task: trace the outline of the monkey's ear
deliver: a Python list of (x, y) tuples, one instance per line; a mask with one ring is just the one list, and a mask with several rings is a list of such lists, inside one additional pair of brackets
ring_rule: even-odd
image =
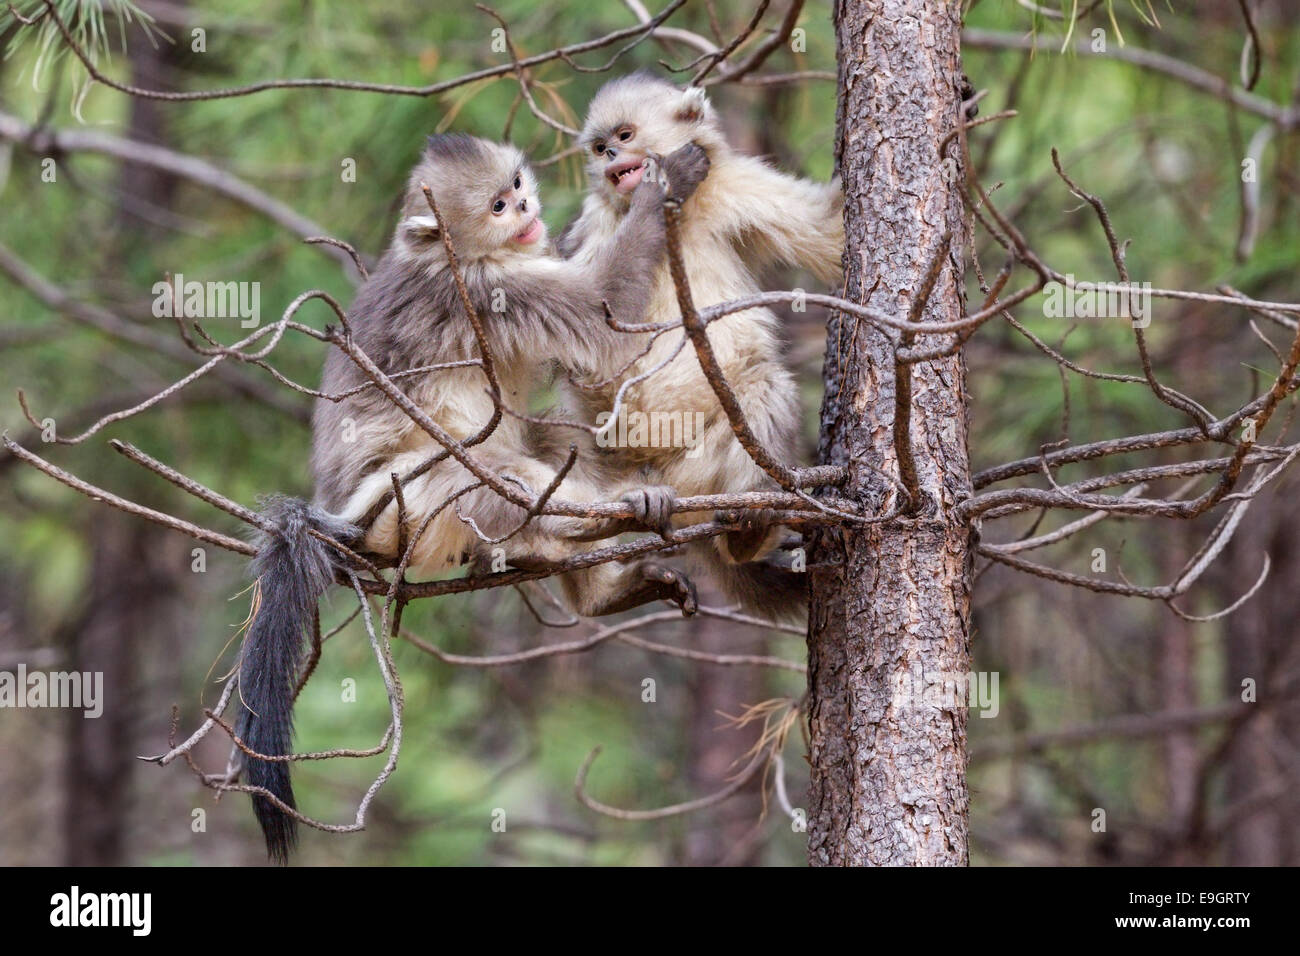
[(704, 90), (700, 87), (688, 87), (682, 94), (676, 115), (678, 121), (692, 123), (700, 122), (705, 116), (709, 108), (708, 98)]
[(432, 216), (421, 216), (417, 215), (406, 218), (399, 224), (398, 235), (409, 251), (416, 252), (425, 251), (435, 243), (440, 241), (441, 237), (436, 218)]

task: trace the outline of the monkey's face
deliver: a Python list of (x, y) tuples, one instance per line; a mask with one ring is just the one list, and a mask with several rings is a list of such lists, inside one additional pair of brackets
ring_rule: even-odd
[(647, 157), (652, 154), (666, 155), (694, 140), (708, 151), (718, 138), (714, 117), (706, 96), (700, 88), (681, 89), (648, 73), (637, 73), (608, 82), (592, 101), (580, 141), (587, 155), (587, 166), (593, 190), (615, 206), (623, 207), (644, 177)]
[(422, 187), (429, 185), (459, 257), (468, 261), (508, 250), (537, 254), (545, 250), (547, 233), (541, 214), (537, 180), (522, 153), (513, 147), (455, 134), (431, 137), (425, 156), (412, 175), (399, 235), (408, 254), (442, 254), (441, 236)]
[[(499, 177), (497, 181), (503, 183), (487, 205), (487, 217), (484, 228), (485, 232), (500, 238), (500, 245), (533, 251), (544, 250), (547, 233), (545, 224), (541, 218), (541, 205), (538, 194), (538, 186), (530, 168), (524, 163), (509, 170), (505, 177)], [(499, 171), (505, 172), (508, 166)]]

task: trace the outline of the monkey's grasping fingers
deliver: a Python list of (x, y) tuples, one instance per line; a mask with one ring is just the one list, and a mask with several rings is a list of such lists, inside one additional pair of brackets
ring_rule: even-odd
[(696, 188), (707, 176), (711, 163), (705, 150), (695, 143), (691, 142), (664, 157), (654, 157), (662, 171), (663, 184), (667, 193), (671, 198), (684, 202), (693, 194)]
[(657, 533), (666, 540), (671, 540), (671, 522), (676, 496), (675, 490), (671, 486), (661, 485), (639, 488), (625, 493), (619, 498), (633, 507), (635, 513), (633, 520), (637, 530), (649, 530)]
[(647, 560), (640, 565), (640, 571), (646, 581), (658, 586), (659, 597), (675, 604), (681, 609), (683, 616), (688, 617), (694, 616), (699, 608), (695, 585), (686, 575), (670, 566)]
[(671, 486), (651, 486), (626, 492), (618, 498), (632, 507), (634, 513), (632, 517), (623, 517), (584, 522), (582, 527), (572, 533), (563, 535), (566, 539), (576, 541), (596, 541), (630, 532), (649, 531), (657, 533), (666, 541), (672, 541), (671, 518), (676, 497), (676, 491)]

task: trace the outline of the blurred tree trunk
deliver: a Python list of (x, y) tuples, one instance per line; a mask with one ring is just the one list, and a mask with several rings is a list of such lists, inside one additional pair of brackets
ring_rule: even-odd
[(130, 861), (126, 840), (131, 806), (130, 780), (136, 768), (134, 722), (140, 707), (140, 663), (136, 654), (141, 646), (165, 648), (168, 635), (177, 633), (177, 598), (174, 580), (178, 549), (162, 538), (167, 532), (116, 511), (93, 511), (94, 531), (86, 536), (93, 544), (91, 589), (81, 613), (65, 627), (62, 637), (70, 670), (103, 674), (101, 716), (87, 719), (79, 709), (67, 710), (63, 811), (66, 865), (121, 865)]
[[(85, 538), (93, 542), (91, 594), (85, 608), (65, 626), (63, 638), (73, 670), (103, 673), (103, 713), (98, 719), (83, 719), (80, 711), (69, 712), (64, 781), (65, 863), (69, 865), (121, 865), (131, 861), (126, 839), (132, 803), (130, 785), (136, 762), (126, 755), (136, 753), (134, 719), (142, 705), (164, 710), (167, 703), (142, 695), (144, 662), (137, 655), (142, 646), (168, 656), (182, 633), (176, 618), (176, 581), (188, 568), (171, 539), (169, 531), (115, 512), (92, 514), (93, 529)], [(173, 176), (151, 168), (124, 162), (119, 171), (115, 222), (118, 230), (112, 252), (125, 276), (133, 258), (152, 254), (152, 242), (164, 241), (177, 182)], [(134, 84), (174, 90), (178, 48), (160, 39), (157, 47), (141, 36), (132, 33), (129, 53)], [(154, 100), (131, 98), (128, 135), (131, 140), (167, 146), (165, 107)], [(150, 490), (127, 496), (146, 499), (157, 487)]]
[[(1156, 673), (1156, 684), (1160, 699), (1156, 707), (1168, 711), (1192, 711), (1198, 703), (1195, 680), (1196, 652), (1194, 625), (1171, 613), (1164, 613), (1160, 637)], [(1162, 743), (1167, 803), (1170, 817), (1180, 827), (1190, 825), (1197, 809), (1199, 758), (1198, 736), (1194, 727), (1167, 733)], [(1199, 545), (1194, 533), (1197, 529), (1189, 522), (1170, 529), (1162, 562), (1165, 579), (1172, 580), (1181, 572), (1185, 558)], [(1206, 865), (1204, 844), (1191, 845), (1184, 842), (1170, 848), (1169, 865)]]
[[(724, 728), (725, 715), (736, 715), (764, 698), (761, 668), (699, 665), (691, 678), (689, 746), (691, 786), (697, 793), (720, 789), (737, 768), (736, 760), (756, 741), (760, 728), (756, 723), (738, 731)], [(729, 799), (693, 821), (685, 840), (685, 864), (696, 866), (728, 865), (735, 866), (756, 866), (762, 854), (763, 806), (760, 775)], [(716, 618), (704, 618), (692, 630), (692, 647), (708, 653), (734, 653), (738, 638), (752, 646), (754, 628)]]
[[(117, 228), (124, 233), (121, 252), (125, 255), (138, 248), (141, 238), (164, 239), (171, 218), (169, 212), (178, 183), (177, 177), (167, 172), (144, 164), (124, 163), (120, 168), (118, 185), (120, 190), (115, 215)], [(140, 34), (131, 34), (129, 49), (132, 83), (139, 86), (170, 91), (178, 88), (176, 77), (177, 67), (189, 53), (184, 44), (188, 34), (181, 26), (168, 23), (168, 34), (179, 38), (175, 45), (157, 37), (154, 44)], [(177, 114), (171, 104), (142, 97), (131, 97), (129, 101), (129, 138), (135, 141), (164, 146), (168, 146), (168, 118)], [(187, 0), (176, 0), (168, 5), (169, 17), (185, 19)]]
[(1249, 510), (1231, 544), (1220, 572), (1222, 600), (1235, 600), (1242, 588), (1242, 579), (1256, 573), (1265, 550), (1271, 558), (1271, 576), (1263, 589), (1223, 622), (1227, 655), (1224, 694), (1229, 701), (1241, 699), (1243, 679), (1255, 680), (1259, 704), (1270, 708), (1269, 715), (1253, 718), (1236, 734), (1224, 776), (1227, 808), (1247, 806), (1272, 792), (1280, 797), (1265, 800), (1251, 812), (1236, 816), (1226, 835), (1226, 854), (1221, 863), (1237, 866), (1279, 866), (1300, 864), (1300, 839), (1296, 836), (1295, 818), (1300, 809), (1300, 796), (1282, 768), (1300, 752), (1300, 702), (1278, 700), (1283, 685), (1294, 682), (1298, 667), (1294, 625), (1300, 606), (1300, 550), (1296, 547), (1294, 531), (1300, 512), (1296, 505), (1296, 479), (1290, 474)]
[[(811, 541), (812, 602), (809, 623), (810, 757), (809, 860), (814, 865), (965, 865), (969, 861), (965, 706), (922, 704), (898, 694), (920, 678), (969, 673), (970, 531), (952, 513), (970, 492), (964, 359), (959, 355), (918, 364), (911, 369), (910, 440), (920, 494), (915, 512), (878, 524), (815, 534)], [(928, 322), (957, 320), (963, 313), (962, 279), (965, 232), (956, 170), (944, 168), (939, 146), (959, 123), (959, 4), (903, 0), (840, 0), (835, 9), (840, 91), (836, 154), (846, 196), (845, 296), (886, 312), (907, 314), (932, 259), (941, 254), (947, 262), (919, 319)], [(895, 344), (882, 330), (837, 313), (828, 326), (819, 461), (847, 465), (850, 475), (841, 492), (871, 513), (882, 513), (897, 497), (892, 484), (880, 476), (902, 474), (895, 440)], [(951, 233), (949, 252), (941, 253), (941, 236)]]

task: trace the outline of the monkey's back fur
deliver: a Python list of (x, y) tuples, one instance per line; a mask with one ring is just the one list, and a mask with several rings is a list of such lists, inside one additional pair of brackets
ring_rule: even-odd
[[(350, 309), (354, 341), (390, 378), (423, 366), (478, 359), (479, 351), (472, 326), (465, 315), (449, 268), (411, 270), (383, 260)], [(356, 522), (391, 485), (391, 473), (403, 475), (438, 449), (430, 437), (377, 388), (370, 387), (339, 403), (317, 402), (313, 430), (318, 437), (312, 458), (319, 504)], [(525, 410), (531, 394), (553, 375), (555, 356), (534, 350), (542, 335), (565, 355), (580, 355), (592, 348), (575, 327), (568, 297), (558, 284), (533, 287), (527, 301), (511, 302), (510, 321), (487, 310), (483, 320), (490, 324), (493, 359), (504, 400), (514, 409)], [(480, 367), (446, 369), (396, 381), (411, 398), (456, 440), (466, 440), (488, 424), (495, 410)], [(415, 574), (435, 574), (460, 563), (473, 551), (474, 533), (452, 508), (445, 509), (422, 538), (410, 567)], [(431, 500), (434, 495), (448, 496), (478, 480), (458, 462), (449, 459), (413, 482), (406, 496)], [(528, 424), (506, 415), (474, 454), (492, 461), (495, 452), (515, 449), (535, 455), (540, 449)], [(464, 264), (462, 271), (473, 302), (490, 304), (495, 291), (509, 286), (513, 278), (505, 267), (490, 260)], [(322, 390), (337, 393), (365, 385), (371, 380), (344, 354), (334, 350), (326, 360)], [(371, 531), (367, 545), (376, 553), (389, 553), (396, 540), (396, 505), (388, 507)], [(525, 454), (506, 463), (520, 480), (540, 493), (547, 484)], [(505, 532), (508, 517), (523, 518), (521, 511), (502, 516), (501, 528), (479, 528), (489, 537)], [(550, 272), (558, 263), (536, 262), (535, 268)]]

